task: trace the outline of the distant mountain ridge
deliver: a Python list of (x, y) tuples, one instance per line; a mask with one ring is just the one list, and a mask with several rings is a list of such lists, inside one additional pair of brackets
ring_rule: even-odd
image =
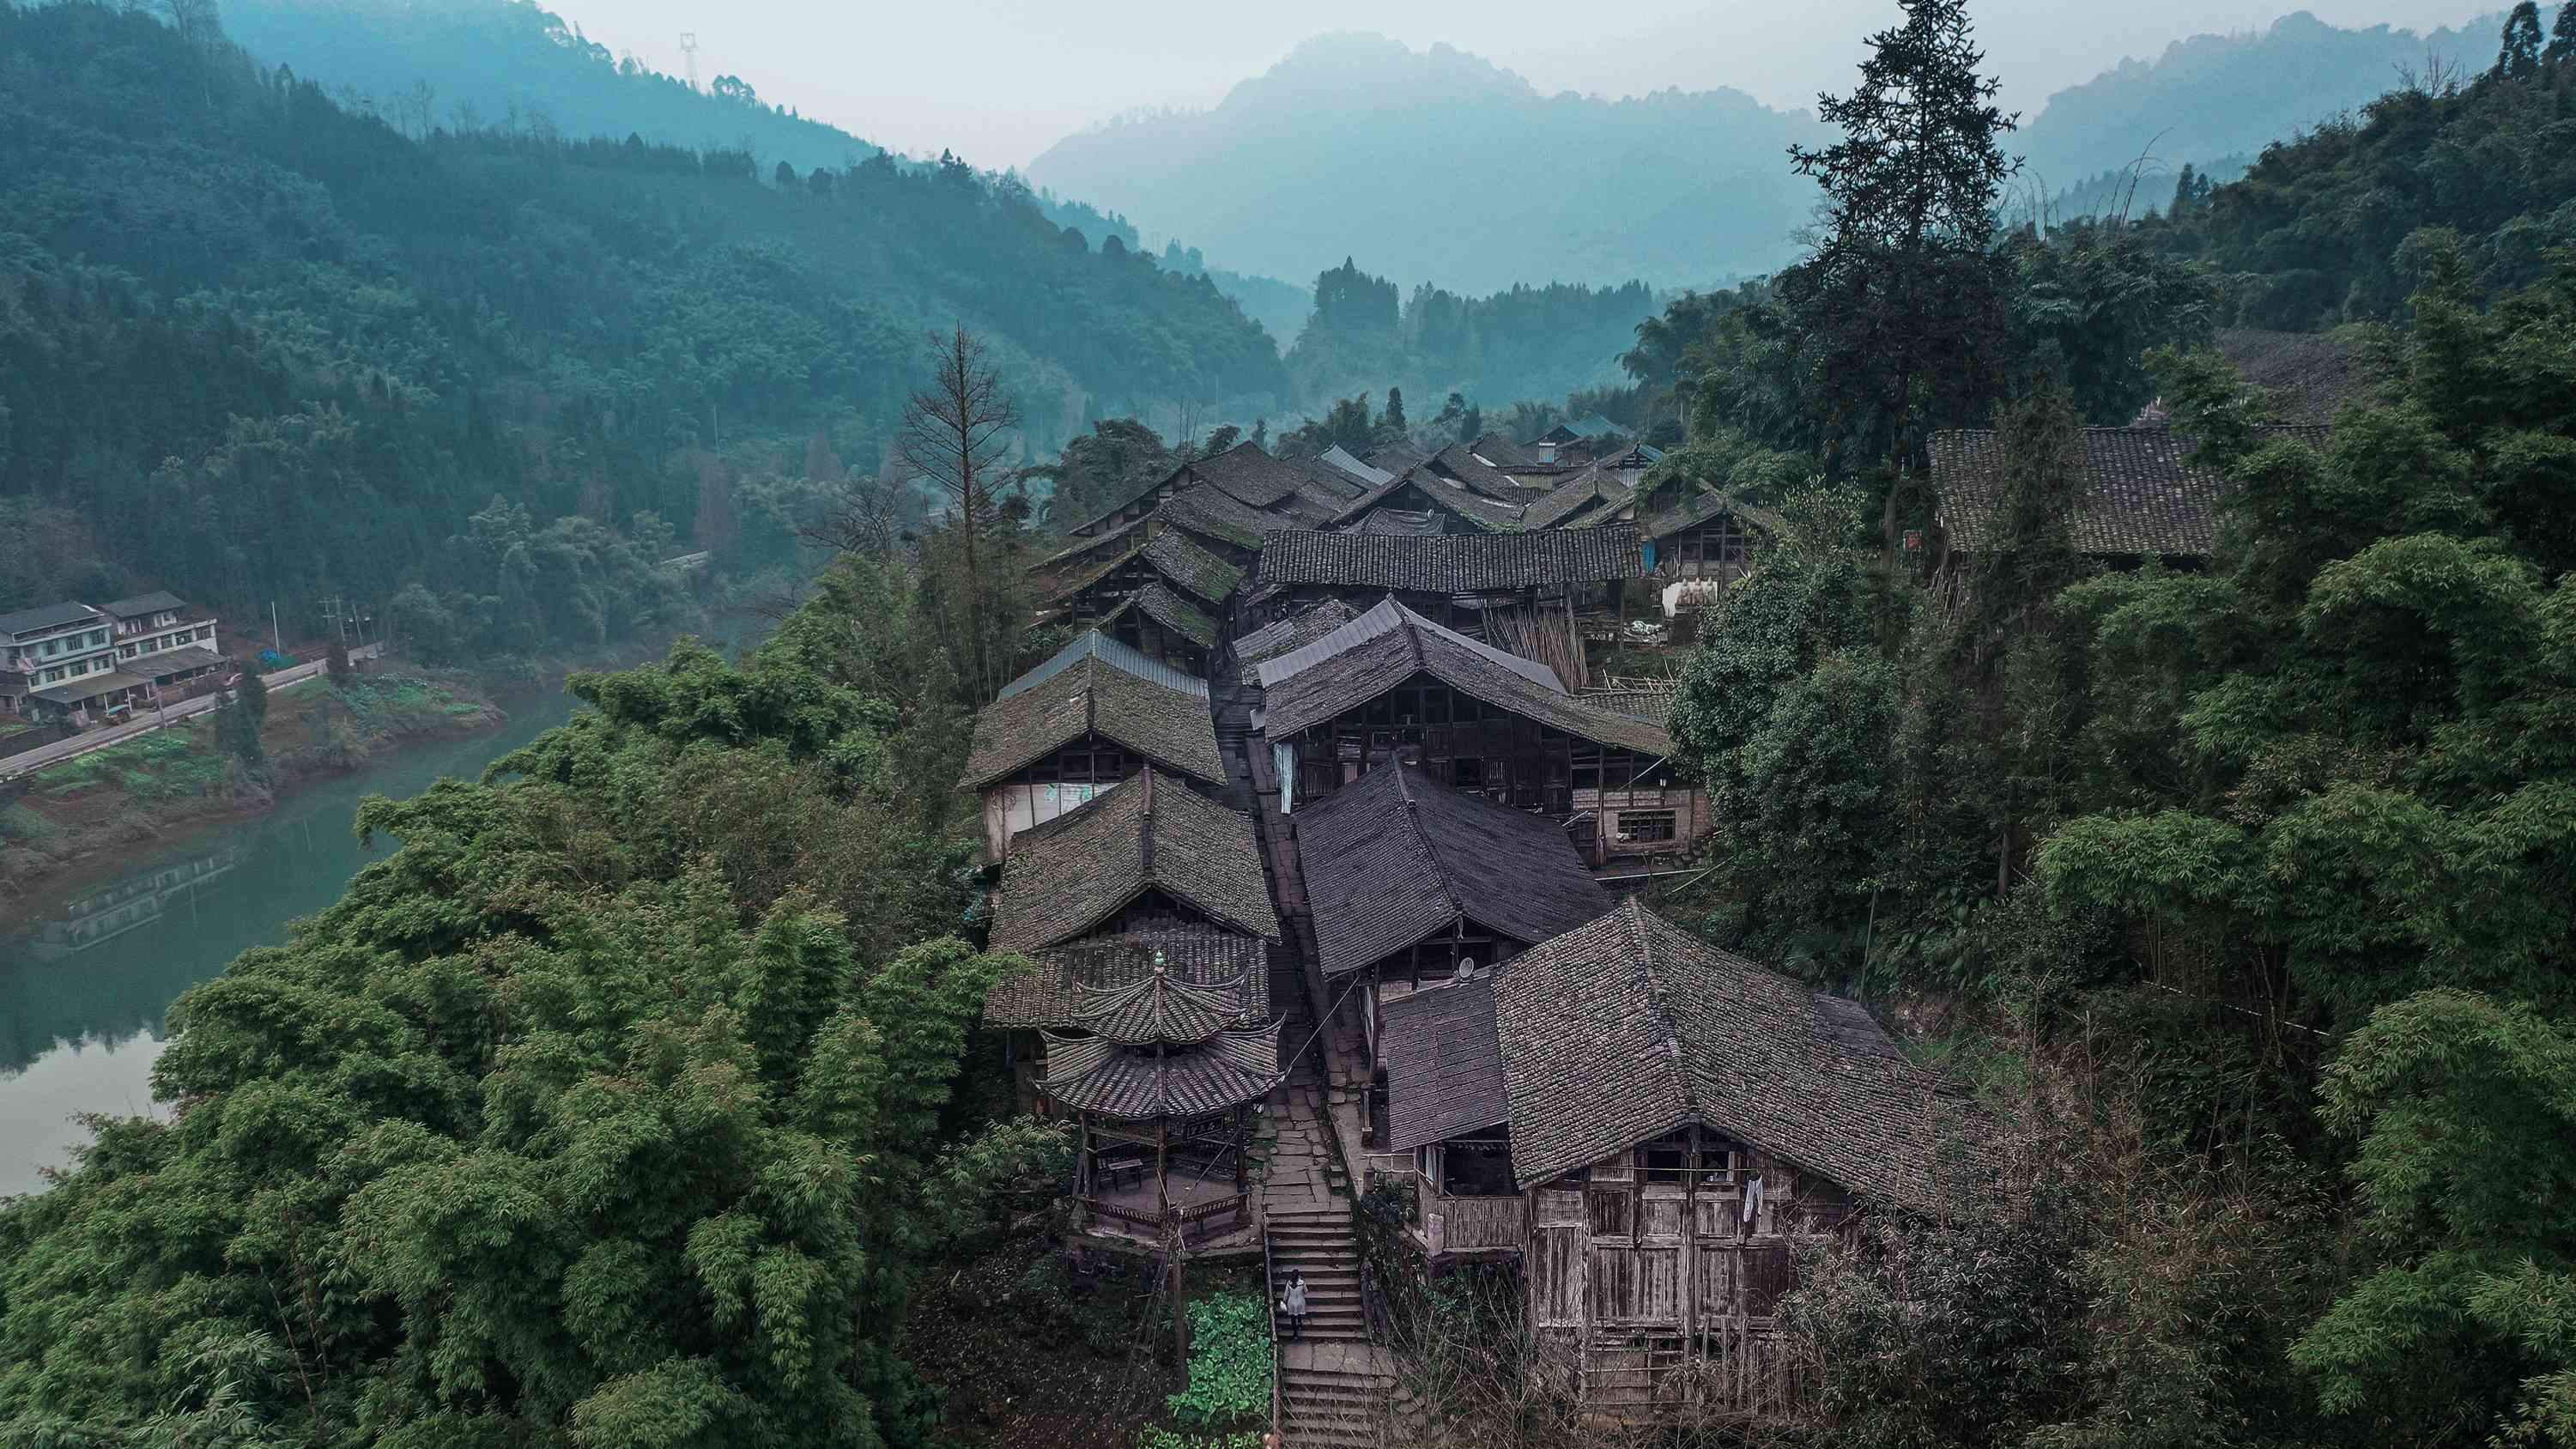
[(1777, 267), (1795, 255), (1790, 235), (1811, 208), (1813, 186), (1787, 171), (1785, 147), (1823, 134), (1812, 116), (1775, 110), (1738, 91), (1674, 92), (1614, 101), (1568, 93), (1545, 95), (1520, 76), (1444, 44), (1418, 52), (1382, 36), (1342, 33), (1307, 40), (1269, 71), (1240, 83), (1213, 110), (1133, 119), (1065, 138), (1028, 167), (1033, 180), (1132, 216), (1150, 234), (1182, 233), (1234, 267), (1304, 280), (1356, 252), (1405, 285), (1426, 281), (1469, 294), (1530, 282), (1704, 284)]
[[(2422, 34), (2385, 25), (2356, 29), (2333, 26), (2304, 9), (2284, 16), (2262, 31), (2227, 35), (2201, 34), (2172, 42), (2154, 61), (2127, 60), (2089, 81), (2055, 92), (2036, 116), (2028, 118), (2011, 145), (2025, 160), (2025, 191), (2036, 196), (2085, 191), (2075, 209), (2096, 210), (2093, 184), (2102, 174), (2150, 158), (2134, 209), (2170, 201), (2173, 174), (2185, 163), (2227, 177), (2237, 173), (2264, 149), (2359, 108), (2401, 84), (2406, 73), (2426, 78), (2436, 65), (2452, 66), (2466, 79), (2493, 64), (2504, 19), (2503, 10)], [(2544, 29), (2555, 13), (2543, 10)]]

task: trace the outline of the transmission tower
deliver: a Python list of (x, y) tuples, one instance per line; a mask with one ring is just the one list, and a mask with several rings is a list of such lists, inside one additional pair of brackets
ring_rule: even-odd
[(687, 79), (690, 87), (694, 92), (698, 87), (698, 77), (695, 57), (698, 49), (697, 39), (693, 31), (681, 34), (680, 45), (686, 59)]

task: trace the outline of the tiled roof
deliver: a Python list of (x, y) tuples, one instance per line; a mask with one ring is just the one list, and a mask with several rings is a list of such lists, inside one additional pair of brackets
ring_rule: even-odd
[(1077, 1010), (1090, 992), (1115, 990), (1149, 976), (1158, 958), (1177, 979), (1200, 984), (1240, 982), (1241, 1013), (1227, 1024), (1246, 1027), (1268, 1019), (1268, 945), (1260, 939), (1202, 924), (1177, 924), (1110, 936), (1091, 937), (1027, 954), (1032, 966), (1006, 975), (988, 990), (984, 1014), (988, 1025), (1003, 1028), (1070, 1028), (1076, 1024)]
[(1203, 482), (1186, 488), (1159, 506), (1154, 516), (1208, 538), (1240, 548), (1257, 549), (1269, 534), (1301, 526), (1299, 521), (1251, 507)]
[(113, 601), (102, 608), (104, 612), (121, 619), (137, 618), (160, 612), (177, 612), (187, 609), (186, 601), (167, 591), (153, 591), (140, 595)]
[(158, 682), (189, 670), (215, 667), (227, 662), (227, 657), (214, 649), (201, 646), (186, 646), (140, 656), (133, 660), (123, 661), (123, 668)]
[(1524, 489), (1500, 469), (1480, 461), (1464, 446), (1454, 445), (1438, 453), (1429, 463), (1432, 470), (1454, 478), (1471, 490), (1503, 502), (1517, 505), (1523, 501)]
[(1138, 489), (1119, 502), (1104, 509), (1089, 517), (1066, 528), (1067, 533), (1078, 534), (1099, 524), (1121, 512), (1134, 507), (1164, 488), (1176, 486), (1186, 470), (1186, 465), (1180, 465), (1158, 476), (1150, 483)]
[(1389, 598), (1332, 634), (1260, 666), (1267, 733), (1275, 741), (1359, 706), (1423, 672), (1483, 702), (1581, 738), (1660, 757), (1671, 754), (1672, 740), (1663, 728), (1641, 720), (1585, 706), (1568, 697), (1554, 673), (1545, 666), (1472, 641), (1407, 610)]
[(1382, 1010), (1388, 1068), (1387, 1101), (1390, 1131), (1384, 1151), (1405, 1152), (1454, 1136), (1504, 1124), (1510, 1117), (1497, 1029), (1493, 972), (1485, 971), (1470, 980), (1425, 988), (1387, 1002)]
[(35, 691), (33, 697), (62, 705), (72, 705), (116, 691), (142, 687), (149, 681), (118, 669), (105, 672), (94, 673), (81, 680)]
[(1694, 1122), (1788, 1159), (1868, 1198), (1930, 1208), (1974, 1187), (1991, 1160), (1987, 1120), (1947, 1083), (1910, 1063), (1865, 1011), (1693, 938), (1631, 900), (1606, 916), (1517, 956), (1497, 974), (1497, 1021), (1510, 1113), (1515, 1174), (1527, 1187)]
[(1149, 890), (1183, 903), (1220, 924), (1272, 940), (1280, 934), (1249, 817), (1206, 798), (1149, 767), (1136, 778), (1020, 835), (1000, 881), (990, 939), (993, 949), (1026, 951), (1057, 945), (1094, 928)]
[(1465, 445), (1468, 452), (1481, 459), (1493, 468), (1510, 471), (1517, 465), (1535, 464), (1538, 460), (1534, 455), (1499, 432), (1489, 431)]
[(1364, 456), (1367, 463), (1392, 475), (1399, 475), (1430, 460), (1430, 456), (1404, 443), (1396, 443), (1372, 450)]
[(1723, 514), (1730, 515), (1739, 522), (1751, 525), (1776, 538), (1788, 531), (1785, 519), (1771, 509), (1739, 502), (1720, 491), (1702, 490), (1680, 500), (1638, 525), (1645, 538), (1662, 538)]
[(1131, 1121), (1195, 1116), (1239, 1106), (1266, 1094), (1279, 1075), (1279, 1028), (1274, 1024), (1260, 1029), (1222, 1032), (1204, 1043), (1176, 1050), (1127, 1047), (1096, 1037), (1046, 1036), (1046, 1072), (1039, 1086), (1048, 1096), (1073, 1109)]
[(1254, 443), (1245, 442), (1214, 458), (1199, 460), (1188, 466), (1192, 475), (1252, 508), (1269, 509), (1277, 506), (1310, 480), (1299, 466), (1276, 458)]
[(1363, 515), (1356, 526), (1356, 531), (1365, 534), (1392, 537), (1429, 537), (1444, 532), (1441, 514), (1433, 510), (1409, 511), (1384, 507), (1379, 507)]
[(2220, 331), (2212, 341), (2249, 383), (2269, 391), (2279, 406), (2278, 415), (2293, 423), (2328, 424), (2346, 403), (2370, 394), (2373, 378), (2361, 347), (2328, 334), (2279, 332), (2239, 328)]
[(1318, 461), (1339, 471), (1364, 487), (1372, 487), (1388, 482), (1395, 473), (1362, 460), (1337, 443), (1318, 456)]
[(1432, 472), (1427, 466), (1417, 465), (1355, 499), (1329, 521), (1345, 525), (1400, 497), (1415, 496), (1491, 531), (1515, 530), (1522, 526), (1523, 508), (1487, 498)]
[(64, 603), (22, 610), (0, 616), (0, 635), (12, 635), (59, 627), (98, 618), (100, 612), (85, 605), (74, 603)]
[(1154, 680), (1117, 663), (1109, 645), (1131, 656), (1136, 652), (1113, 640), (1084, 638), (1041, 668), (1046, 673), (1034, 682), (1019, 682), (976, 715), (963, 788), (979, 789), (1093, 733), (1173, 770), (1218, 786), (1226, 779), (1203, 686), (1197, 695)]
[(1214, 648), (1218, 635), (1217, 623), (1184, 596), (1158, 580), (1139, 590), (1102, 621), (1103, 629), (1114, 623), (1120, 616), (1133, 609), (1202, 648)]
[(1258, 666), (1265, 661), (1288, 653), (1327, 635), (1356, 617), (1358, 612), (1340, 600), (1328, 598), (1234, 639), (1231, 648), (1246, 684), (1258, 683)]
[(1299, 853), (1314, 920), (1319, 962), (1328, 976), (1360, 970), (1465, 918), (1522, 946), (1548, 939), (1601, 914), (1612, 898), (1593, 876), (1558, 822), (1437, 784), (1414, 766), (1384, 765), (1296, 811)]
[(1599, 689), (1582, 691), (1576, 697), (1585, 705), (1667, 725), (1676, 693), (1671, 690)]
[(1642, 541), (1633, 526), (1615, 525), (1600, 528), (1483, 535), (1388, 536), (1368, 533), (1292, 531), (1274, 536), (1263, 551), (1258, 576), (1266, 584), (1309, 584), (1428, 593), (1453, 594), (1643, 577)]
[(1226, 981), (1202, 983), (1187, 980), (1159, 960), (1143, 976), (1114, 988), (1097, 989), (1078, 983), (1074, 1020), (1077, 1026), (1095, 1036), (1124, 1045), (1177, 1045), (1205, 1041), (1243, 1017), (1248, 973)]
[(1523, 519), (1524, 527), (1535, 530), (1580, 525), (1583, 519), (1624, 506), (1636, 496), (1633, 488), (1589, 466), (1565, 479), (1557, 488), (1527, 507)]
[[(2081, 554), (2120, 556), (2152, 554), (2203, 558), (2215, 550), (2221, 504), (2228, 485), (2219, 474), (2184, 463), (2195, 444), (2189, 436), (2164, 427), (2084, 428), (2082, 442), (2086, 474), (2084, 492), (2068, 521), (2071, 545)], [(1985, 544), (1990, 521), (2005, 499), (2008, 461), (1997, 434), (1988, 430), (1946, 430), (1933, 434), (1930, 444), (1932, 481), (1939, 496), (1939, 520), (1955, 546), (1972, 552)], [(2330, 430), (2317, 424), (2264, 427), (2266, 437), (2297, 439), (2322, 448)]]
[(1210, 694), (1206, 681), (1179, 669), (1147, 657), (1140, 652), (1094, 629), (1075, 637), (1049, 659), (1012, 680), (998, 691), (998, 698), (1009, 698), (1024, 692), (1083, 661), (1097, 659), (1143, 679), (1204, 699)]
[(1199, 546), (1178, 529), (1159, 529), (1144, 550), (1144, 557), (1163, 578), (1210, 605), (1220, 604), (1242, 585), (1245, 571)]

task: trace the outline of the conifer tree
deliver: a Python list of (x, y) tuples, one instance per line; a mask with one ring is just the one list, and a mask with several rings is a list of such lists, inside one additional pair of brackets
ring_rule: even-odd
[(2499, 56), (2493, 74), (2500, 78), (2523, 79), (2537, 74), (2541, 65), (2542, 37), (2535, 0), (2521, 0), (2510, 13), (2504, 28)]
[(2557, 11), (2549, 40), (2542, 57), (2544, 66), (2553, 70), (2576, 58), (2576, 3), (2562, 3)]

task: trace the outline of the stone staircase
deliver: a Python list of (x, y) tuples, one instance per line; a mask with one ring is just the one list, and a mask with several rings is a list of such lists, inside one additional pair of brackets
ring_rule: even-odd
[(1393, 1381), (1385, 1353), (1370, 1342), (1360, 1292), (1359, 1261), (1347, 1198), (1309, 1212), (1272, 1214), (1268, 1225), (1276, 1298), (1292, 1270), (1304, 1274), (1309, 1310), (1302, 1337), (1291, 1342), (1284, 1319), (1280, 1324), (1281, 1427), (1284, 1445), (1358, 1449), (1387, 1442), (1383, 1434)]

